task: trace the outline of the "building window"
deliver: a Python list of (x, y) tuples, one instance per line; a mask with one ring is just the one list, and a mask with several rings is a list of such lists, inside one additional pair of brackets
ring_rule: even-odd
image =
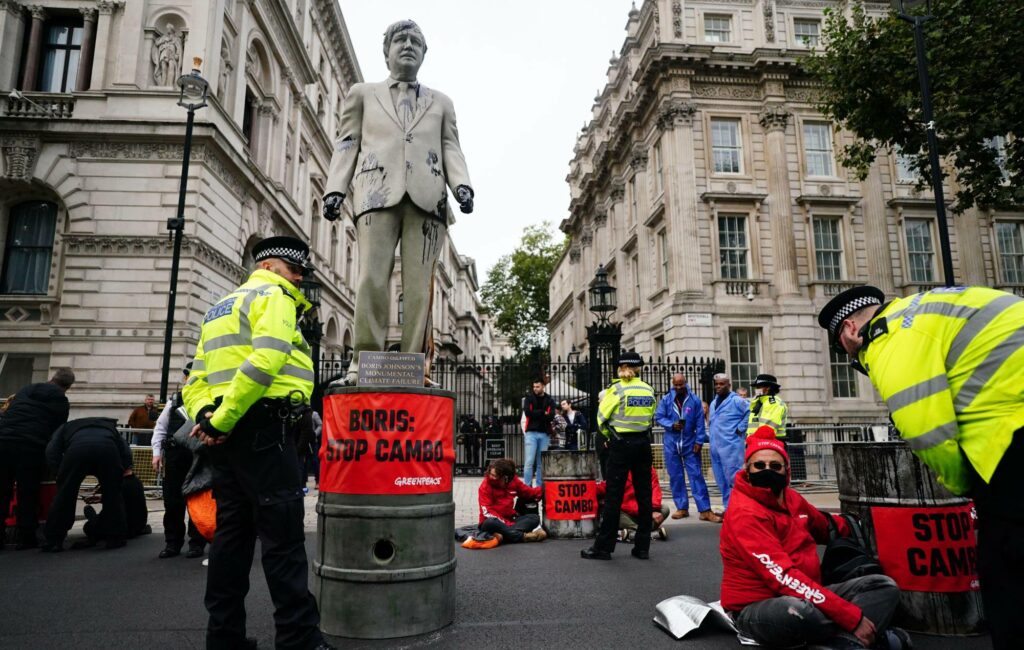
[(997, 136), (985, 140), (986, 146), (995, 152), (995, 161), (1001, 173), (1004, 182), (1009, 180), (1009, 172), (1006, 165), (1007, 161), (1007, 142), (1005, 136)]
[(662, 360), (664, 356), (664, 335), (653, 337), (653, 353), (654, 361), (657, 362)]
[(662, 193), (664, 185), (662, 152), (660, 142), (654, 144), (653, 152), (655, 175), (656, 195), (660, 195)]
[(634, 174), (629, 181), (629, 187), (631, 206), (629, 218), (631, 224), (635, 224), (637, 219), (638, 213), (637, 177)]
[(849, 356), (844, 352), (837, 352), (830, 349), (829, 353), (830, 369), (832, 384), (832, 398), (858, 398), (858, 389), (856, 372), (849, 364)]
[(41, 77), (39, 87), (42, 92), (61, 93), (71, 92), (75, 89), (83, 34), (83, 26), (71, 24), (51, 24), (46, 27)]
[(397, 304), (397, 322), (400, 326), (404, 324), (404, 294), (399, 294)]
[(905, 154), (897, 149), (895, 152), (895, 159), (896, 179), (897, 183), (904, 184), (916, 183), (918, 178), (912, 167), (913, 157)]
[(711, 119), (711, 128), (713, 168), (714, 173), (738, 173), (742, 171), (741, 165), (742, 153), (742, 142), (740, 136), (740, 123), (738, 119)]
[(934, 252), (930, 219), (909, 219), (905, 219), (905, 224), (910, 280), (916, 283), (930, 283), (934, 281)]
[(252, 152), (254, 142), (253, 141), (255, 116), (256, 110), (256, 98), (252, 91), (247, 86), (245, 94), (245, 102), (243, 116), (242, 131), (247, 146)]
[(12, 207), (9, 214), (8, 230), (4, 248), (4, 261), (2, 279), (0, 283), (0, 294), (47, 294), (53, 247), (57, 209), (55, 204), (43, 201), (31, 201), (18, 204)]
[(829, 177), (833, 175), (833, 160), (831, 130), (830, 124), (823, 122), (807, 122), (803, 124), (804, 147), (806, 166), (806, 175), (811, 176), (824, 176)]
[(664, 288), (668, 288), (669, 276), (669, 254), (666, 231), (663, 229), (657, 233), (657, 241), (659, 260), (659, 270), (660, 286)]
[(720, 215), (718, 221), (721, 276), (724, 279), (748, 279), (748, 248), (746, 232), (746, 215)]
[(734, 388), (749, 387), (759, 373), (760, 365), (760, 329), (729, 329), (730, 373)]
[(1003, 282), (1011, 284), (1024, 284), (1024, 237), (1021, 232), (1024, 228), (1024, 223), (1017, 221), (998, 221), (995, 225), (997, 244), (1000, 257), (1000, 270)]
[(841, 221), (837, 218), (813, 218), (813, 230), (817, 279), (823, 281), (837, 281), (843, 279), (843, 249), (840, 231)]
[(353, 254), (351, 245), (347, 245), (345, 249), (345, 279), (351, 284), (355, 282), (352, 276)]
[(820, 36), (820, 21), (811, 19), (794, 19), (794, 34), (796, 43), (808, 48), (818, 47)]
[(640, 279), (638, 255), (633, 255), (630, 262), (633, 288), (633, 300), (632, 305), (638, 308), (640, 304)]
[(704, 18), (704, 32), (705, 42), (716, 43), (727, 43), (731, 41), (731, 17), (720, 15), (706, 15)]

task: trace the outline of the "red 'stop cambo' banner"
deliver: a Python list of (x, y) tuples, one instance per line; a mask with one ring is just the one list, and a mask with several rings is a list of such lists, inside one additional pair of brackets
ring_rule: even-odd
[(906, 507), (871, 507), (871, 513), (877, 544), (879, 561), (886, 575), (891, 576), (902, 590), (945, 593), (974, 591), (979, 589), (977, 565), (977, 547), (974, 529), (975, 517), (972, 503), (958, 506), (926, 508)]
[(544, 482), (544, 514), (547, 519), (556, 520), (583, 520), (596, 518), (597, 512), (597, 489), (595, 480), (567, 481), (549, 481)]
[(351, 393), (325, 396), (323, 442), (320, 452), (321, 468), (320, 491), (347, 494), (398, 495), (447, 492), (451, 490), (454, 459), (453, 437), (454, 407), (452, 399), (435, 395), (387, 393)]

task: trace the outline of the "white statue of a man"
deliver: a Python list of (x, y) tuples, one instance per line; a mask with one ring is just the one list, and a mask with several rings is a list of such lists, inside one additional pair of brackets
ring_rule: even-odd
[(153, 78), (157, 86), (173, 86), (180, 71), (182, 56), (182, 45), (181, 38), (173, 24), (168, 23), (164, 34), (155, 41), (152, 49), (151, 58), (154, 65)]

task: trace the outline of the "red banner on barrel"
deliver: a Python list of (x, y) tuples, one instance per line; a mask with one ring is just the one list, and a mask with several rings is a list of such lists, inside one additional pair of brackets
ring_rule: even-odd
[(582, 481), (545, 481), (544, 486), (545, 491), (544, 500), (544, 517), (553, 520), (583, 520), (596, 518), (597, 512), (597, 493), (596, 482), (592, 480)]
[(350, 393), (325, 396), (323, 441), (320, 452), (321, 468), (320, 491), (348, 494), (396, 495), (446, 492), (451, 490), (454, 459), (453, 438), (454, 405), (452, 399), (434, 395), (391, 393)]
[(975, 517), (971, 503), (960, 506), (927, 508), (897, 507), (872, 507), (871, 512), (877, 543), (879, 560), (884, 572), (895, 580), (901, 589), (909, 591), (952, 593), (978, 590), (977, 545), (974, 531)]

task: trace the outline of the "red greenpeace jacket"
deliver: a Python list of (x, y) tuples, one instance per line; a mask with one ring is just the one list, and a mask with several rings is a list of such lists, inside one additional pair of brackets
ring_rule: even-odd
[[(844, 630), (853, 631), (863, 617), (860, 608), (838, 596), (821, 585), (821, 573), (816, 544), (828, 542), (828, 524), (825, 515), (812, 506), (798, 493), (788, 487), (784, 493), (785, 507), (781, 506), (770, 490), (751, 486), (745, 470), (737, 473), (728, 511), (720, 537), (720, 551), (723, 563), (721, 602), (726, 611), (738, 612), (748, 605), (777, 596), (789, 596), (806, 599)], [(833, 517), (842, 536), (850, 535), (849, 528), (843, 518)]]
[[(630, 473), (627, 477), (621, 509), (621, 511), (635, 520), (638, 516), (638, 505), (632, 479), (632, 475)], [(657, 472), (653, 467), (651, 473), (652, 507), (652, 512), (656, 512), (661, 509), (663, 497)], [(598, 499), (604, 499), (607, 487), (605, 481), (599, 481), (597, 484), (597, 493)]]
[(538, 501), (542, 499), (543, 491), (541, 487), (529, 487), (518, 477), (514, 477), (510, 483), (506, 485), (497, 486), (486, 475), (478, 488), (478, 500), (480, 512), (479, 523), (483, 523), (487, 517), (496, 517), (510, 526), (517, 517), (514, 507), (515, 497), (521, 496), (529, 500)]

